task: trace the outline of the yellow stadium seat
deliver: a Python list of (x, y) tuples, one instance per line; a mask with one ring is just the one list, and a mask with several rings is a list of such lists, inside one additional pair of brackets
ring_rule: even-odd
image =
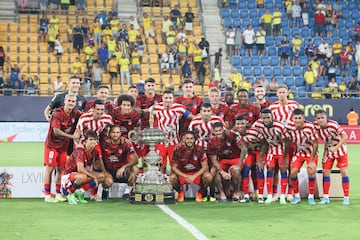
[(32, 54), (30, 54), (30, 63), (36, 63), (37, 65), (38, 59), (38, 55)]
[(38, 64), (36, 63), (31, 63), (29, 64), (30, 68), (30, 72), (37, 73), (38, 71)]
[(20, 53), (19, 56), (20, 63), (27, 63), (28, 61), (28, 54), (26, 53)]
[(40, 66), (40, 72), (43, 73), (48, 73), (48, 65), (42, 64)]

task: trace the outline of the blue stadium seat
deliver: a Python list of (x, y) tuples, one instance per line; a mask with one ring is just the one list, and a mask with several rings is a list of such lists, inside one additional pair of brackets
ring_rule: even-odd
[(261, 65), (264, 66), (269, 66), (270, 64), (270, 60), (268, 56), (262, 56), (261, 59)]
[(273, 73), (272, 68), (269, 66), (264, 66), (263, 69), (263, 74), (267, 77), (271, 77)]
[(288, 28), (289, 26), (288, 19), (286, 17), (282, 17), (281, 22), (281, 28)]
[(244, 66), (250, 66), (251, 64), (251, 60), (249, 56), (242, 56), (241, 59), (241, 64)]
[(253, 67), (248, 66), (244, 66), (243, 69), (243, 75), (244, 77), (248, 77), (253, 75), (252, 68)]
[(279, 58), (278, 56), (274, 56), (270, 57), (270, 65), (273, 66), (279, 66), (280, 63)]
[(240, 66), (240, 57), (235, 55), (233, 56), (232, 57), (232, 65), (235, 66)]
[(254, 66), (259, 66), (260, 64), (260, 58), (257, 56), (253, 56), (251, 59), (251, 65)]
[(348, 37), (348, 35), (346, 34), (348, 34), (346, 29), (341, 28), (340, 30), (339, 28), (339, 37), (342, 38)]
[(310, 32), (308, 28), (302, 28), (301, 31), (301, 37), (305, 38), (303, 37), (309, 37), (310, 36)]
[(333, 40), (334, 38), (338, 38), (339, 36), (339, 30), (335, 28), (332, 30), (332, 36)]
[(229, 18), (230, 16), (230, 9), (226, 8), (222, 8), (221, 13), (222, 18)]
[(267, 0), (265, 6), (266, 4), (266, 8), (271, 9), (275, 8), (274, 7), (274, 5), (273, 1), (269, 1)]
[(326, 81), (325, 77), (321, 76), (320, 76), (316, 82), (316, 87), (322, 88), (326, 87)]
[(314, 37), (313, 41), (316, 47), (317, 47), (321, 44), (322, 40), (320, 37)]
[(239, 64), (239, 66), (235, 67), (236, 68), (238, 72), (242, 74), (242, 68)]
[(286, 76), (291, 76), (292, 75), (292, 71), (290, 66), (284, 66), (283, 69), (283, 76), (288, 77)]
[(347, 38), (343, 38), (342, 41), (342, 45), (345, 46), (350, 42), (350, 39), (346, 37)]
[(231, 9), (231, 17), (234, 18), (239, 18), (240, 17), (239, 12), (240, 11), (236, 8), (237, 9)]
[(251, 9), (250, 12), (250, 18), (259, 18), (258, 11), (257, 9)]
[(306, 91), (305, 87), (298, 87), (298, 97), (301, 98), (306, 98), (307, 96), (306, 95)]
[(253, 75), (256, 77), (260, 77), (262, 74), (262, 67), (258, 66), (254, 66), (253, 69)]
[(268, 47), (268, 56), (277, 56), (277, 52), (276, 47)]
[(226, 28), (230, 28), (228, 27), (232, 26), (232, 19), (230, 18), (224, 18), (224, 27)]
[[(358, 7), (355, 1), (348, 1), (348, 9), (353, 10), (351, 11), (357, 10), (357, 6)], [(351, 15), (353, 19), (357, 19), (352, 15)]]
[(286, 27), (284, 28), (282, 28), (282, 33), (283, 35), (287, 35), (288, 37), (292, 36), (290, 34), (290, 28)]
[(301, 86), (305, 86), (305, 81), (303, 77), (299, 77), (295, 78), (295, 84), (297, 87)]
[(291, 35), (292, 37), (296, 35), (294, 34), (298, 34), (300, 37), (300, 29), (296, 27), (291, 28), (292, 32), (291, 30)]
[(256, 6), (255, 1), (248, 1), (248, 9), (251, 9), (249, 10), (254, 9), (256, 8)]
[(266, 9), (264, 8), (260, 9), (259, 10), (259, 17), (263, 16), (266, 12)]
[(242, 20), (242, 25), (245, 30), (250, 23), (250, 19), (246, 18), (245, 18), (243, 19)]
[(282, 36), (276, 36), (275, 39), (275, 44), (276, 46), (280, 46), (281, 40), (282, 40)]
[(243, 0), (239, 0), (238, 3), (238, 8), (241, 9), (247, 9), (246, 3), (247, 2)]
[(341, 29), (344, 27), (344, 20), (343, 19), (339, 19), (337, 20), (338, 26), (338, 28)]
[(275, 45), (274, 44), (274, 38), (271, 36), (266, 36), (266, 41), (265, 39), (266, 45), (267, 47)]
[(306, 66), (308, 64), (308, 60), (306, 56), (300, 56), (300, 66)]
[(248, 10), (246, 9), (241, 9), (240, 12), (240, 17), (243, 18), (248, 18)]
[(285, 79), (281, 76), (276, 76), (277, 83), (280, 84), (285, 84)]
[(353, 22), (353, 20), (351, 19), (346, 19), (345, 22), (345, 28), (348, 29), (352, 29), (354, 27)]
[(290, 90), (291, 88), (291, 92), (292, 92), (294, 96), (296, 96), (298, 91), (296, 86), (289, 86)]
[(274, 66), (273, 69), (273, 76), (279, 77), (283, 75), (282, 74), (281, 67), (279, 66)]
[(315, 20), (313, 18), (309, 18), (309, 27), (314, 28), (314, 26)]
[(350, 13), (349, 10), (345, 9), (343, 9), (343, 18), (344, 20), (351, 19)]
[(359, 10), (358, 10), (355, 8), (350, 8), (348, 9), (352, 9), (351, 12), (351, 18), (356, 21), (359, 20), (360, 14), (359, 15)]
[[(252, 24), (254, 28), (258, 28), (260, 25), (259, 19), (257, 18), (253, 18), (255, 19), (251, 19), (251, 24)], [(257, 30), (254, 31), (257, 32)]]
[(289, 87), (294, 86), (294, 78), (292, 77), (286, 77), (285, 80), (286, 85)]
[(302, 71), (300, 66), (294, 66), (293, 69), (293, 76), (296, 77), (302, 76)]
[(233, 21), (233, 26), (234, 28), (241, 27), (241, 22), (240, 18), (234, 18)]

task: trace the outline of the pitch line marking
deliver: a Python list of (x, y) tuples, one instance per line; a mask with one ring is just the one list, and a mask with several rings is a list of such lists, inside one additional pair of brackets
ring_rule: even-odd
[(201, 240), (208, 240), (208, 238), (195, 227), (192, 225), (182, 217), (170, 209), (168, 206), (164, 205), (157, 205), (160, 209), (168, 215), (175, 220), (183, 227), (193, 235), (196, 239)]

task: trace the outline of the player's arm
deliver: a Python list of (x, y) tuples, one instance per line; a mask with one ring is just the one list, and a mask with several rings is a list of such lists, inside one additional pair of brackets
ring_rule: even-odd
[(313, 140), (313, 151), (311, 157), (310, 162), (313, 163), (318, 152), (318, 139), (314, 139), (316, 140)]
[(187, 176), (187, 175), (178, 169), (178, 164), (176, 163), (172, 163), (171, 168), (172, 172), (176, 174), (178, 176), (180, 176), (186, 178)]
[(77, 162), (77, 172), (85, 175), (94, 180), (96, 184), (96, 186), (98, 185), (98, 181), (95, 175), (94, 175), (85, 169), (84, 164), (84, 162)]
[(265, 168), (264, 167), (263, 162), (262, 158), (263, 160), (264, 155), (268, 150), (268, 146), (269, 146), (267, 141), (266, 141), (264, 137), (261, 142), (261, 147), (259, 159), (257, 159), (257, 166), (261, 169)]
[(45, 119), (49, 122), (51, 117), (50, 116), (51, 109), (49, 105), (44, 109), (44, 115)]
[(338, 149), (339, 148), (348, 140), (348, 136), (344, 130), (341, 135), (341, 138), (337, 145), (334, 146), (329, 148), (329, 151), (334, 152), (336, 152)]
[(240, 158), (238, 163), (237, 165), (240, 169), (240, 167), (242, 164), (246, 155), (247, 155), (248, 149), (245, 143), (241, 143), (243, 144), (238, 145), (238, 149), (239, 148), (241, 152), (240, 154)]
[(287, 163), (286, 158), (289, 152), (290, 145), (290, 141), (289, 138), (284, 138), (286, 139), (283, 139), (284, 144), (285, 144), (284, 148), (284, 152), (282, 158), (283, 165), (284, 164), (286, 165)]
[(80, 138), (80, 134), (78, 130), (74, 130), (76, 131), (72, 134), (70, 134), (66, 133), (59, 128), (54, 128), (54, 130), (53, 130), (55, 135), (57, 136), (64, 137), (72, 139), (77, 140)]

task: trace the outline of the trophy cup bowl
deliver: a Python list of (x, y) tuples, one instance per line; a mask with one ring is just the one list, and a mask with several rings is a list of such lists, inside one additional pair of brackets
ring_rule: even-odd
[(162, 142), (167, 143), (172, 140), (175, 133), (168, 130), (163, 132), (158, 128), (149, 127), (151, 128), (146, 128), (140, 131), (130, 131), (128, 134), (128, 138), (136, 144), (141, 143), (148, 145), (150, 150), (147, 155), (142, 158), (146, 164), (146, 167), (144, 173), (139, 173), (136, 180), (134, 188), (134, 193), (130, 195), (129, 199), (130, 203), (157, 204), (162, 204), (175, 203), (175, 198), (172, 186), (167, 175), (160, 172), (158, 166), (161, 160), (160, 155), (155, 150), (155, 145)]

